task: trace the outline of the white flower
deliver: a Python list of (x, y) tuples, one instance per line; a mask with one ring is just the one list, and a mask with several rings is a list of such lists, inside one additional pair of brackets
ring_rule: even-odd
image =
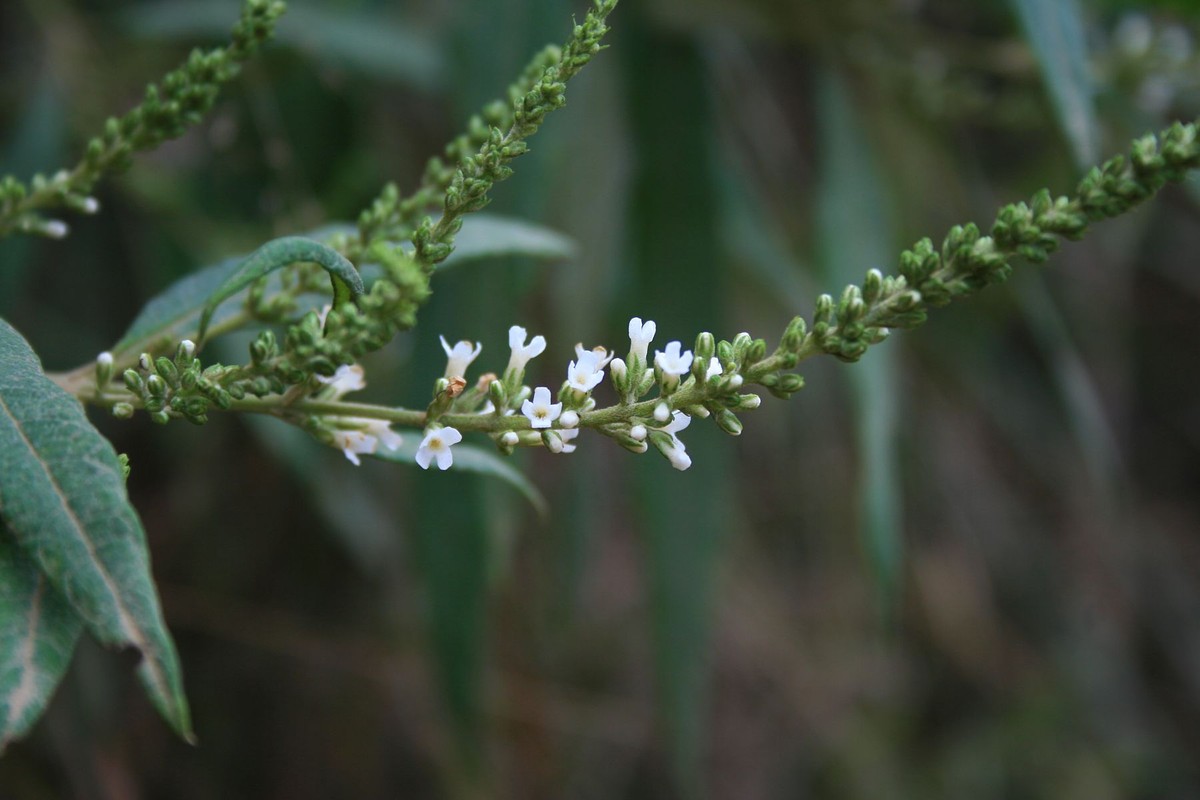
[(447, 367), (444, 374), (445, 378), (460, 377), (465, 377), (467, 368), (481, 352), (481, 345), (467, 340), (462, 340), (456, 343), (452, 348), (448, 343), (444, 336), (439, 336), (442, 345), (448, 359)]
[(462, 435), (455, 427), (447, 427), (428, 429), (416, 453), (415, 460), (422, 469), (428, 469), (432, 460), (436, 457), (438, 469), (443, 470), (449, 469), (453, 462), (452, 446), (462, 441)]
[(568, 429), (572, 429), (577, 427), (580, 421), (578, 413), (573, 410), (567, 410), (562, 413), (558, 420), (561, 427)]
[(681, 353), (681, 342), (673, 341), (667, 344), (665, 351), (656, 351), (655, 364), (666, 375), (678, 378), (690, 370), (694, 356), (690, 350)]
[(501, 439), (503, 443), (509, 446), (516, 446), (520, 440), (519, 435), (513, 431), (507, 431), (502, 435)]
[(586, 393), (595, 388), (603, 380), (604, 368), (612, 359), (612, 355), (606, 353), (605, 349), (601, 347), (591, 350), (585, 350), (581, 344), (576, 344), (577, 359), (570, 362), (567, 375), (567, 381), (573, 390)]
[(318, 381), (329, 386), (334, 397), (339, 397), (350, 392), (362, 390), (365, 386), (364, 370), (362, 366), (355, 364), (351, 365), (340, 365), (332, 377), (316, 376)]
[(561, 450), (562, 453), (571, 453), (576, 449), (576, 445), (570, 442), (579, 436), (580, 431), (577, 427), (573, 429), (561, 430), (558, 433), (563, 443)]
[(706, 379), (722, 374), (723, 369), (718, 358), (714, 356), (711, 359), (706, 374)]
[(96, 360), (98, 364), (107, 367), (111, 367), (114, 360), (110, 351), (105, 351), (98, 354)]
[(558, 419), (562, 411), (562, 403), (551, 404), (551, 391), (546, 387), (537, 387), (533, 394), (532, 400), (526, 399), (522, 405), (522, 413), (529, 419), (532, 428), (549, 428), (554, 421)]
[(644, 441), (648, 434), (646, 427), (640, 424), (635, 424), (630, 429), (630, 437), (636, 441)]
[(546, 349), (546, 339), (540, 335), (534, 336), (526, 346), (525, 341), (527, 333), (523, 327), (513, 325), (509, 330), (509, 345), (512, 350), (508, 366), (508, 370), (524, 371), (527, 362), (532, 358), (541, 354)]
[(656, 323), (648, 319), (644, 324), (639, 317), (635, 317), (630, 320), (628, 330), (631, 343), (630, 357), (637, 356), (644, 364), (647, 354), (647, 348), (656, 333)]
[(661, 450), (674, 468), (681, 471), (689, 468), (692, 462), (686, 451), (684, 443), (678, 438), (677, 433), (687, 428), (691, 421), (691, 417), (679, 411), (673, 411), (671, 423), (660, 429), (671, 436), (671, 444)]
[(380, 444), (389, 450), (395, 451), (402, 442), (401, 436), (390, 429), (389, 422), (382, 420), (359, 418), (339, 418), (336, 423), (343, 426), (333, 432), (333, 445), (343, 451), (347, 459), (357, 466), (361, 464), (358, 454), (374, 454)]

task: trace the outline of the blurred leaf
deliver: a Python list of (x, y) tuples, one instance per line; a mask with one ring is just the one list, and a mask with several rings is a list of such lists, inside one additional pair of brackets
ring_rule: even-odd
[[(475, 473), (497, 479), (507, 484), (524, 496), (543, 519), (548, 516), (548, 507), (542, 494), (525, 475), (511, 464), (506, 458), (471, 444), (461, 443), (453, 447), (454, 460), (450, 470)], [(416, 467), (415, 454), (419, 446), (421, 436), (411, 433), (395, 451), (379, 450), (373, 454), (376, 458)]]
[(331, 469), (328, 459), (331, 450), (300, 429), (276, 419), (249, 414), (244, 420), (261, 444), (289, 471), (303, 484), (313, 504), (365, 574), (379, 575), (398, 565), (399, 553), (396, 521), (394, 516), (372, 491), (368, 481), (364, 481), (353, 469)]
[(203, 340), (213, 313), (218, 305), (260, 279), (282, 268), (299, 263), (316, 263), (329, 273), (333, 285), (334, 307), (338, 307), (363, 293), (364, 289), (362, 279), (354, 265), (337, 251), (319, 242), (300, 236), (289, 236), (267, 242), (244, 260), (241, 264), (205, 301), (199, 321), (199, 340)]
[(38, 568), (17, 546), (4, 524), (0, 521), (0, 755), (9, 743), (25, 735), (40, 717), (69, 665), (83, 625), (60, 592), (48, 581)]
[[(434, 669), (451, 722), (463, 772), (472, 780), (480, 778), (485, 733), (482, 723), (483, 670), (486, 642), (489, 548), (478, 477), (444, 475), (436, 471), (417, 476), (420, 486), (416, 494), (415, 519), (410, 518), (414, 553), (424, 582), (426, 620)], [(456, 462), (462, 445), (455, 445)]]
[(91, 632), (104, 644), (134, 647), (143, 655), (137, 672), (155, 705), (181, 736), (191, 738), (190, 720), (176, 653), (160, 612), (141, 523), (129, 502), (120, 464), (110, 443), (88, 422), (78, 401), (45, 377), (38, 359), (21, 336), (0, 319), (0, 516), (15, 540), (65, 596)]
[(1011, 0), (1028, 40), (1041, 67), (1042, 74), (1059, 119), (1059, 124), (1068, 140), (1077, 166), (1085, 168), (1095, 163), (1099, 153), (1099, 131), (1094, 105), (1094, 91), (1087, 56), (1085, 25), (1078, 0)]
[[(630, 211), (631, 265), (638, 273), (628, 292), (641, 316), (655, 319), (662, 339), (694, 337), (698, 330), (719, 330), (726, 293), (714, 169), (712, 105), (703, 59), (693, 40), (657, 31), (634, 6), (628, 19), (625, 76), (637, 161)], [(651, 601), (658, 694), (672, 780), (681, 796), (698, 797), (705, 794), (702, 759), (708, 734), (710, 659), (717, 566), (734, 503), (729, 465), (735, 458), (727, 440), (711, 422), (696, 422), (683, 434), (695, 462), (687, 472), (677, 472), (654, 450), (636, 459), (631, 479), (639, 513), (636, 523), (646, 546), (645, 566)]]
[[(329, 6), (290, 3), (288, 10), (277, 26), (274, 41), (303, 52), (307, 60), (342, 66), (377, 78), (401, 81), (422, 89), (434, 89), (440, 85), (445, 69), (442, 58), (429, 36), (403, 28), (378, 12), (368, 16)], [(193, 43), (200, 38), (224, 38), (239, 14), (242, 3), (232, 0), (172, 0), (164, 3), (143, 3), (120, 13), (122, 24), (135, 35), (160, 39), (173, 38)]]
[(572, 239), (551, 229), (518, 219), (489, 214), (473, 214), (465, 219), (461, 230), (455, 239), (455, 248), (449, 257), (438, 266), (440, 270), (481, 259), (509, 256), (522, 256), (543, 260), (570, 260), (578, 255), (578, 247)]
[[(816, 233), (823, 269), (835, 298), (840, 286), (861, 282), (867, 269), (885, 267), (892, 258), (893, 249), (888, 200), (870, 140), (862, 133), (869, 128), (853, 106), (854, 94), (835, 72), (825, 72), (819, 84), (818, 105), (822, 178), (818, 202)], [(853, 400), (859, 468), (858, 497), (860, 534), (873, 569), (885, 613), (890, 617), (898, 611), (903, 548), (902, 513), (897, 463), (896, 346), (873, 348), (859, 363), (848, 366), (845, 373)]]

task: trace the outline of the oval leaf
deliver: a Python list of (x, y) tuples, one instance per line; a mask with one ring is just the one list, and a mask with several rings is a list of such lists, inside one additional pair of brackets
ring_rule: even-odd
[(362, 294), (364, 289), (361, 277), (352, 263), (335, 250), (319, 242), (300, 236), (288, 236), (268, 242), (253, 253), (228, 277), (206, 301), (200, 317), (198, 340), (202, 342), (213, 313), (222, 302), (271, 272), (296, 263), (310, 262), (318, 264), (331, 275), (335, 308)]
[(143, 528), (127, 497), (121, 466), (111, 445), (88, 421), (74, 398), (45, 377), (38, 359), (21, 335), (0, 319), (0, 517), (19, 546), (62, 593), (90, 631), (106, 645), (135, 647), (143, 656), (137, 672), (153, 703), (179, 733), (190, 739), (190, 722), (177, 655), (164, 623), (152, 579)]
[(82, 625), (62, 595), (19, 548), (4, 525), (0, 522), (0, 754), (13, 741), (26, 734), (41, 715), (69, 665)]

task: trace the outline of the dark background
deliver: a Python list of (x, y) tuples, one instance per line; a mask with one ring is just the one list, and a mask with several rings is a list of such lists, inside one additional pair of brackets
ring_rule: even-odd
[[(140, 693), (128, 658), (84, 642), (45, 719), (0, 762), (0, 798), (652, 797), (777, 798), (1180, 798), (1200, 796), (1200, 294), (1200, 183), (1170, 188), (1133, 215), (1099, 225), (1043, 268), (1020, 264), (1011, 283), (945, 310), (849, 367), (826, 358), (803, 365), (809, 387), (787, 403), (767, 396), (737, 440), (698, 420), (683, 436), (695, 466), (685, 474), (584, 432), (573, 456), (525, 453), (518, 460), (552, 504), (544, 522), (504, 483), (371, 461), (356, 470), (338, 452), (314, 446), (284, 451), (272, 429), (217, 415), (205, 428), (94, 418), (133, 462), (130, 491), (145, 521), (167, 620), (178, 642), (200, 746), (176, 741)], [(657, 319), (657, 342), (747, 330), (774, 343), (789, 318), (876, 266), (892, 271), (902, 247), (972, 219), (987, 227), (997, 208), (1042, 188), (1067, 193), (1090, 161), (1123, 150), (1132, 137), (1197, 114), (1196, 8), (1184, 2), (1082, 4), (1096, 115), (1082, 139), (1066, 136), (1050, 86), (1065, 70), (1040, 64), (1012, 3), (995, 0), (741, 0), (625, 0), (612, 17), (611, 46), (584, 71), (495, 198), (493, 210), (538, 221), (575, 237), (582, 256), (568, 265), (496, 260), (439, 275), (418, 327), (369, 359), (367, 400), (420, 406), (444, 364), (437, 334), (483, 341), (477, 372), (504, 368), (506, 327), (517, 322), (550, 340), (529, 381), (556, 386), (576, 341), (623, 349), (629, 316)], [(35, 345), (50, 370), (75, 367), (114, 342), (142, 303), (183, 274), (276, 237), (355, 217), (388, 179), (413, 188), (425, 161), (546, 42), (562, 42), (583, 5), (559, 0), (401, 2), (295, 0), (275, 42), (231, 85), (207, 121), (101, 186), (99, 216), (70, 218), (69, 239), (0, 241), (0, 312)], [(86, 138), (198, 44), (215, 45), (238, 13), (236, 2), (130, 3), (6, 0), (0, 4), (0, 170), (24, 177), (72, 164)]]

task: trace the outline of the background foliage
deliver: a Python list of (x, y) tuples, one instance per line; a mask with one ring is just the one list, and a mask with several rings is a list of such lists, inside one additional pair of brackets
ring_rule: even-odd
[[(0, 759), (0, 797), (425, 796), (609, 797), (1184, 797), (1199, 793), (1200, 703), (1200, 391), (1191, 369), (1200, 359), (1197, 192), (1194, 182), (1062, 249), (1047, 269), (1023, 267), (1009, 284), (946, 310), (849, 367), (825, 358), (804, 370), (810, 387), (786, 404), (768, 399), (735, 441), (696, 425), (688, 473), (587, 440), (567, 461), (532, 452), (523, 465), (550, 500), (548, 523), (507, 486), (473, 475), (420, 473), (369, 460), (357, 471), (336, 452), (282, 438), (275, 427), (215, 416), (203, 429), (100, 420), (133, 465), (129, 488), (147, 529), (167, 622), (178, 643), (200, 747), (175, 740), (140, 693), (128, 660), (85, 641), (40, 728)], [(554, 226), (580, 242), (578, 258), (552, 266), (503, 259), (440, 274), (418, 328), (369, 361), (370, 396), (420, 406), (444, 361), (436, 336), (477, 339), (501, 362), (510, 323), (544, 333), (560, 356), (574, 340), (620, 346), (631, 314), (658, 320), (661, 340), (744, 330), (767, 336), (872, 265), (892, 269), (899, 249), (1041, 188), (1068, 190), (1088, 163), (1169, 120), (1197, 115), (1191, 3), (852, 0), (838, 4), (629, 0), (613, 16), (611, 46), (570, 88), (568, 109), (550, 119), (492, 209)], [(413, 187), (425, 160), (582, 10), (566, 0), (377, 3), (295, 1), (274, 42), (227, 91), (210, 120), (100, 189), (101, 215), (75, 218), (65, 242), (12, 238), (0, 242), (0, 313), (35, 343), (49, 369), (74, 367), (117, 339), (143, 300), (185, 273), (276, 237), (355, 217), (387, 178)], [(0, 5), (0, 171), (25, 176), (70, 162), (80, 143), (195, 44), (219, 39), (237, 13), (236, 2), (117, 4), (27, 1)], [(547, 383), (566, 365), (549, 356), (533, 364)]]

